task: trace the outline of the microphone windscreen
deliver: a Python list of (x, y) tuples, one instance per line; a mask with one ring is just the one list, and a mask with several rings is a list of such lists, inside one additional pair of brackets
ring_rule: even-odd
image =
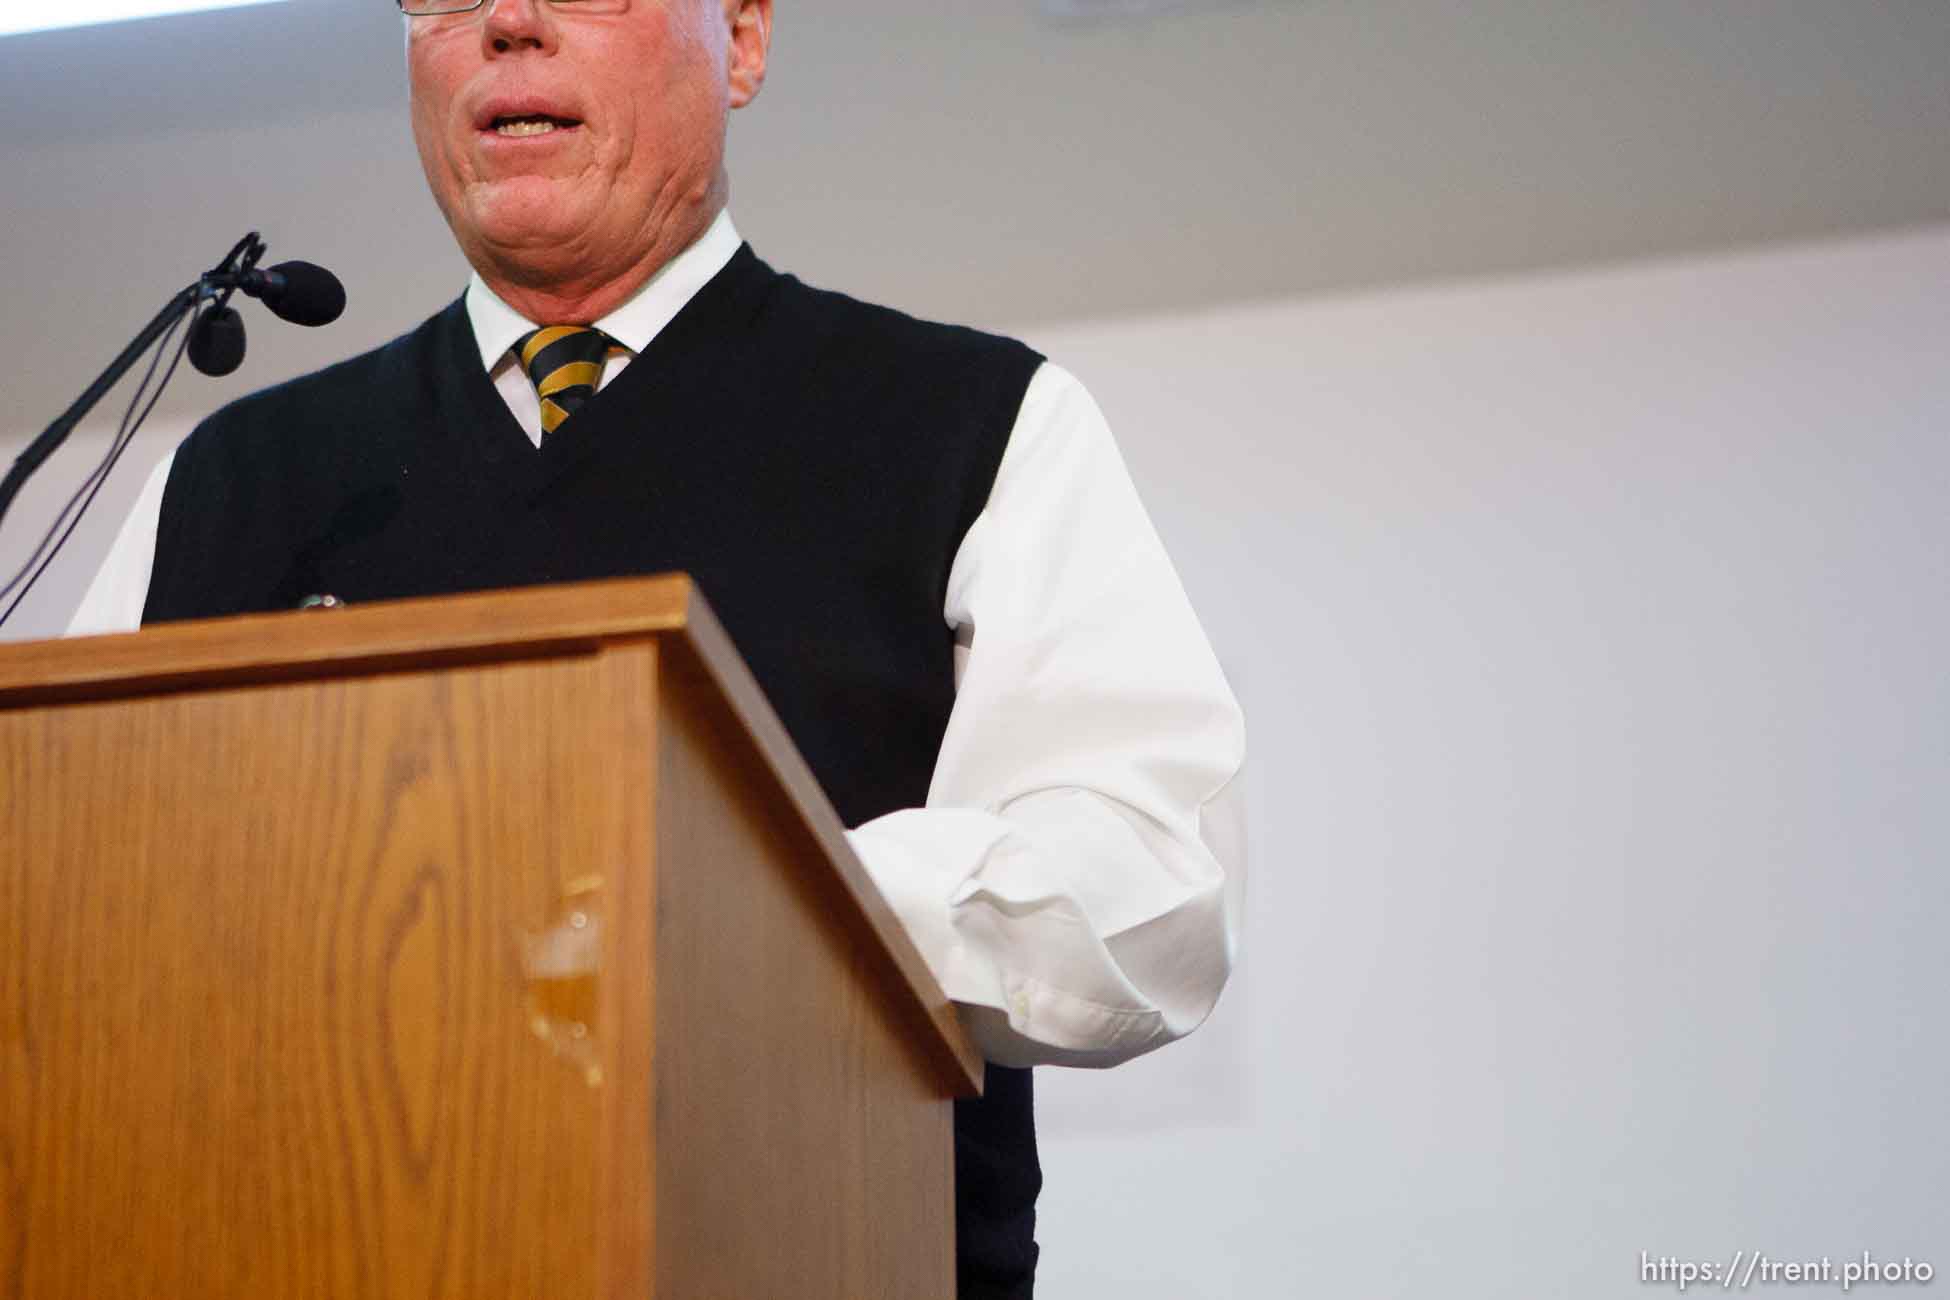
[(266, 305), (280, 318), (303, 326), (321, 326), (336, 320), (342, 313), (346, 304), (345, 290), (339, 278), (324, 268), (305, 261), (286, 261), (268, 269), (267, 277), (277, 288), (262, 295)]
[(233, 373), (242, 363), (246, 350), (245, 329), (240, 315), (234, 308), (226, 307), (211, 307), (192, 322), (187, 354), (195, 368), (206, 375), (221, 376)]

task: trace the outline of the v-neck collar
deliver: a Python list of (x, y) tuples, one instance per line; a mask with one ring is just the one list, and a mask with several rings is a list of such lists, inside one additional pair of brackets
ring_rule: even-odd
[(451, 453), (518, 471), (509, 491), (527, 498), (600, 447), (608, 430), (669, 390), (696, 383), (719, 382), (714, 372), (735, 350), (730, 337), (749, 320), (776, 274), (759, 261), (748, 245), (741, 245), (722, 269), (694, 294), (621, 373), (537, 448), (520, 425), (480, 363), (480, 345), (474, 334), (464, 295), (437, 317), (445, 344), (436, 350), (444, 362), (434, 380), (439, 422), (455, 442)]

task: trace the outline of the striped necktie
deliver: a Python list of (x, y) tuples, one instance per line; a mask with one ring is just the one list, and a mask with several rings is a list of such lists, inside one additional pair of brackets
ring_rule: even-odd
[(605, 356), (614, 343), (605, 333), (590, 326), (545, 326), (522, 337), (515, 345), (516, 354), (540, 397), (541, 421), (544, 436), (552, 434), (596, 393), (602, 374)]

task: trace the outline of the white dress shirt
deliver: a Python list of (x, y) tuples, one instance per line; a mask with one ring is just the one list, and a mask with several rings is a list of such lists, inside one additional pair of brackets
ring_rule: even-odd
[[(1132, 485), (1101, 413), (1076, 378), (1048, 362), (1032, 377), (986, 506), (966, 535), (951, 568), (943, 619), (957, 633), (957, 695), (924, 808), (894, 812), (848, 832), (852, 844), (988, 1058), (1002, 1064), (1111, 1065), (1188, 1033), (1208, 1014), (1231, 968), (1225, 874), (1212, 843), (1227, 838), (1204, 824), (1240, 769), (1244, 746), (1241, 714)], [(600, 382), (606, 386), (732, 258), (742, 241), (723, 212), (705, 234), (598, 326), (631, 352), (611, 354)], [(157, 524), (172, 457), (153, 473), (69, 628), (70, 636), (138, 627), (154, 560)], [(541, 441), (539, 398), (509, 349), (533, 327), (475, 276), (465, 302), (485, 369), (532, 440)]]

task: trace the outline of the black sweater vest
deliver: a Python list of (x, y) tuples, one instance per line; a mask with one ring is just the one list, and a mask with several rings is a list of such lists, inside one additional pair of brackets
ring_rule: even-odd
[[(352, 602), (675, 570), (693, 574), (848, 826), (924, 802), (953, 701), (952, 636), (941, 617), (951, 561), (988, 494), (1038, 356), (1017, 342), (926, 322), (808, 287), (767, 267), (744, 247), (621, 375), (536, 450), (486, 377), (462, 302), (379, 350), (226, 406), (179, 446), (164, 498), (145, 622), (291, 608), (307, 595), (326, 592)], [(990, 1066), (985, 1098), (957, 1104), (955, 1119), (960, 1292), (964, 1299), (1029, 1296), (1035, 1261), (1034, 1202), (1040, 1185), (1028, 1073)]]

